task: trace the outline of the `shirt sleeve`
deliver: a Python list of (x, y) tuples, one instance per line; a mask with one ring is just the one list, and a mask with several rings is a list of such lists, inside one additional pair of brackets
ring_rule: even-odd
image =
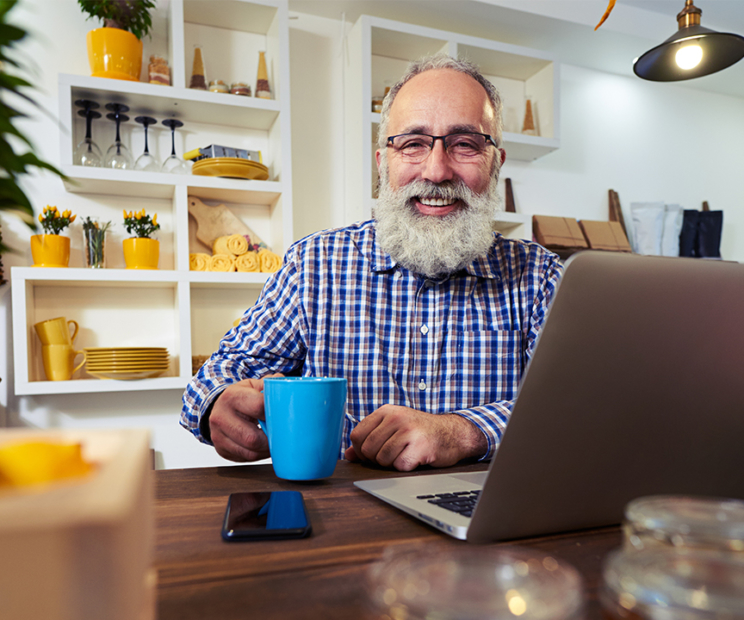
[(296, 255), (290, 250), (281, 269), (267, 281), (255, 305), (247, 311), (238, 326), (230, 330), (221, 341), (218, 349), (201, 368), (191, 381), (184, 392), (180, 423), (204, 444), (211, 442), (201, 421), (221, 392), (229, 385), (244, 379), (257, 378), (274, 373), (290, 374), (302, 365), (306, 353), (305, 322), (298, 295), (298, 272)]
[[(539, 269), (538, 285), (534, 289), (533, 303), (528, 309), (529, 315), (525, 322), (522, 354), (525, 368), (533, 353), (540, 330), (544, 322), (563, 270), (557, 256), (553, 254), (547, 254)], [(513, 409), (514, 400), (504, 400), (452, 412), (467, 419), (478, 427), (486, 437), (488, 445), (487, 451), (479, 460), (483, 461), (491, 459), (497, 450)]]

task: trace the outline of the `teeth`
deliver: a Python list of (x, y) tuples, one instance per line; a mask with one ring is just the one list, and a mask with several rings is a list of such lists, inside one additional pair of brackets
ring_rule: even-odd
[(455, 199), (446, 201), (444, 199), (436, 198), (428, 198), (420, 197), (419, 202), (424, 205), (429, 206), (439, 207), (448, 206), (457, 201)]

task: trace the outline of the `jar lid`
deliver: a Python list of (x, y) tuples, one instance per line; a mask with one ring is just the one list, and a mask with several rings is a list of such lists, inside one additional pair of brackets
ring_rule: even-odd
[(243, 82), (233, 82), (231, 88), (247, 88), (247, 84)]
[(209, 82), (209, 86), (214, 86), (219, 85), (226, 86), (226, 83), (222, 80), (213, 80)]
[(382, 560), (372, 565), (367, 576), (368, 601), (377, 610), (393, 618), (451, 620), (518, 617), (522, 620), (572, 619), (580, 616), (582, 605), (582, 589), (580, 576), (573, 567), (547, 554), (519, 547), (465, 547), (435, 546), (423, 549), (419, 545), (387, 549)]
[(702, 546), (734, 551), (744, 551), (744, 501), (731, 499), (691, 496), (658, 495), (638, 498), (627, 505), (625, 511), (625, 518), (635, 534), (649, 533), (655, 538), (677, 546)]
[(638, 613), (643, 617), (657, 617), (650, 609), (663, 611), (666, 618), (706, 619), (711, 618), (744, 618), (744, 562), (733, 560), (730, 556), (704, 551), (683, 551), (666, 548), (655, 548), (636, 551), (617, 551), (610, 555), (604, 564), (603, 575), (605, 590), (604, 597), (630, 611)]

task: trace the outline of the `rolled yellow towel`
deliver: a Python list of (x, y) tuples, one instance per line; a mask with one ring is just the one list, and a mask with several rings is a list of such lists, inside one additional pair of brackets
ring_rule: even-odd
[(278, 271), (282, 264), (282, 260), (280, 256), (265, 248), (263, 248), (258, 252), (261, 272), (268, 273), (272, 273)]
[(252, 251), (241, 255), (235, 259), (236, 269), (239, 272), (260, 272), (260, 267), (259, 256), (257, 252), (252, 252)]
[(213, 246), (212, 248), (213, 254), (222, 254), (234, 256), (242, 255), (248, 251), (248, 243), (243, 235), (236, 234), (227, 236), (219, 237), (213, 242)]
[(217, 272), (230, 272), (235, 271), (235, 260), (232, 256), (221, 254), (216, 254), (210, 257), (208, 271)]
[(210, 259), (210, 255), (205, 253), (191, 253), (189, 256), (189, 262), (190, 270), (199, 271), (207, 271)]

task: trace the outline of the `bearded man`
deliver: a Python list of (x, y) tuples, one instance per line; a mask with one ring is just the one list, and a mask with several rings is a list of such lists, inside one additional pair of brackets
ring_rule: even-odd
[(194, 378), (185, 393), (181, 424), (230, 461), (253, 461), (270, 456), (267, 439), (256, 423), (264, 417), (262, 385), (265, 376), (293, 374), (347, 378), (348, 396), (341, 457), (409, 471), (421, 465), (447, 467), (465, 459), (488, 459), (494, 454), (507, 423), (522, 373), (534, 346), (561, 273), (558, 257), (536, 244), (504, 238), (491, 229), (498, 204), (497, 177), (505, 155), (501, 145), (501, 101), (493, 86), (470, 63), (440, 55), (416, 61), (388, 94), (382, 108), (377, 158), (381, 186), (373, 220), (343, 228), (316, 233), (294, 244), (287, 252), (282, 269), (267, 282), (258, 300)]

